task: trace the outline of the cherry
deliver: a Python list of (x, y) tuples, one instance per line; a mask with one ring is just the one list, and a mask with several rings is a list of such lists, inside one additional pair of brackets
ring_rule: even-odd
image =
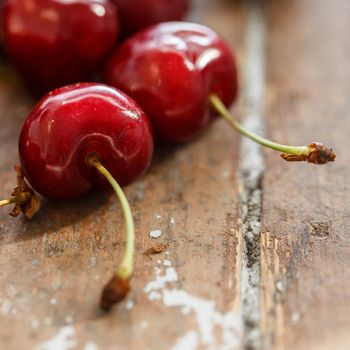
[(19, 143), (19, 152), (22, 166), (25, 176), (35, 191), (48, 198), (61, 200), (75, 197), (83, 194), (93, 187), (106, 187), (106, 181), (97, 176), (95, 171), (86, 165), (86, 159), (89, 154), (98, 154), (104, 164), (121, 186), (130, 184), (149, 166), (152, 154), (153, 144), (150, 126), (145, 114), (132, 99), (112, 88), (100, 84), (88, 83), (83, 83), (60, 88), (51, 92), (38, 103), (26, 120), (21, 133)]
[(3, 41), (3, 34), (4, 36), (3, 27), (3, 14), (4, 0), (0, 0), (0, 51), (2, 51)]
[(206, 126), (210, 122), (210, 113), (217, 113), (239, 132), (264, 146), (283, 152), (282, 157), (289, 161), (306, 161), (317, 164), (322, 164), (335, 160), (335, 155), (332, 150), (319, 143), (312, 143), (308, 146), (301, 146), (297, 147), (277, 144), (252, 133), (234, 120), (227, 108), (235, 100), (237, 93), (237, 77), (235, 61), (228, 46), (220, 36), (206, 26), (182, 22), (170, 22), (156, 25), (143, 31), (128, 39), (114, 54), (109, 63), (105, 77), (107, 83), (121, 89), (136, 100), (149, 116), (157, 138), (168, 141), (177, 142), (190, 138)]
[(150, 118), (157, 138), (169, 141), (181, 141), (189, 139), (207, 125), (210, 119), (208, 104), (208, 96), (213, 93), (217, 93), (227, 106), (233, 102), (237, 94), (237, 76), (235, 62), (228, 46), (221, 37), (212, 30), (202, 25), (182, 22), (170, 22), (156, 25), (139, 33), (125, 41), (123, 45), (115, 52), (108, 65), (106, 73), (106, 83), (119, 88), (135, 99), (144, 109)]
[(189, 7), (189, 0), (113, 0), (117, 5), (120, 15), (122, 32), (124, 36), (128, 36), (148, 26), (161, 22), (179, 20), (181, 20)]
[(5, 50), (13, 63), (29, 87), (40, 93), (47, 92), (54, 88), (67, 84), (86, 80), (99, 68), (113, 47), (117, 38), (119, 30), (119, 24), (116, 6), (109, 0), (14, 0), (10, 0), (5, 4), (4, 15), (4, 30)]
[(109, 283), (103, 293), (101, 304), (102, 308), (109, 309), (111, 305), (124, 297), (129, 289), (129, 282), (133, 267), (134, 237), (134, 224), (128, 203), (120, 186), (129, 184), (147, 169), (150, 164), (153, 151), (153, 139), (148, 119), (145, 114), (131, 98), (111, 87), (93, 83), (85, 83), (62, 87), (51, 92), (38, 103), (26, 120), (21, 133), (19, 143), (19, 152), (23, 173), (17, 168), (19, 184), (11, 199), (0, 202), (0, 206), (12, 203), (16, 204), (18, 215), (19, 207), (27, 214), (28, 206), (37, 205), (36, 198), (26, 182), (27, 180), (35, 191), (48, 198), (62, 200), (82, 195), (93, 187), (104, 188), (110, 183), (121, 203), (125, 218), (127, 230), (127, 244), (124, 258), (116, 274)]

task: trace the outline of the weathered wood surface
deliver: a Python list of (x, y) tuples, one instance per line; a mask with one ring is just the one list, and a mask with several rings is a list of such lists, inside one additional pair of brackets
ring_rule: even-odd
[[(348, 208), (349, 204), (349, 156), (346, 151), (350, 126), (347, 114), (350, 106), (347, 94), (350, 89), (350, 47), (347, 40), (350, 20), (350, 4), (345, 0), (291, 0), (264, 2), (263, 20), (266, 24), (266, 57), (256, 57), (267, 66), (264, 117), (268, 136), (284, 142), (304, 144), (316, 138), (334, 147), (338, 154), (336, 163), (323, 167), (283, 163), (275, 153), (267, 151), (262, 183), (257, 183), (264, 201), (251, 210), (262, 225), (261, 233), (252, 251), (245, 250), (239, 198), (246, 176), (239, 161), (239, 138), (220, 120), (196, 140), (180, 147), (158, 149), (150, 172), (126, 190), (135, 214), (137, 233), (137, 255), (133, 289), (129, 299), (108, 315), (101, 314), (97, 306), (101, 287), (108, 279), (120, 256), (124, 233), (122, 218), (114, 197), (96, 192), (71, 203), (46, 203), (38, 217), (31, 222), (9, 218), (4, 207), (0, 212), (0, 349), (82, 349), (86, 350), (123, 349), (181, 350), (215, 349), (327, 349), (346, 350), (350, 348), (348, 332), (350, 325), (349, 278), (350, 248)], [(0, 198), (6, 197), (14, 185), (13, 163), (18, 162), (17, 141), (22, 123), (34, 102), (5, 64), (0, 64)], [(247, 95), (255, 89), (246, 85), (247, 61), (246, 33), (251, 7), (245, 2), (202, 0), (191, 17), (208, 24), (222, 33), (235, 50), (238, 58), (242, 94), (235, 110), (243, 119), (250, 107)], [(248, 272), (242, 262), (254, 253), (254, 263), (260, 272), (257, 280), (259, 293), (241, 297), (242, 281)], [(142, 253), (157, 243), (167, 243), (167, 250), (158, 255), (148, 256)], [(249, 323), (245, 301), (253, 305), (258, 304), (255, 311), (258, 322)], [(153, 239), (148, 234), (155, 229), (162, 230), (161, 238)]]
[(268, 92), (266, 114), (269, 127), (269, 135), (276, 139), (291, 143), (304, 144), (317, 139), (333, 146), (338, 155), (335, 163), (324, 167), (306, 166), (302, 164), (281, 164), (275, 156), (268, 152), (267, 165), (263, 187), (264, 192), (261, 246), (261, 277), (262, 325), (267, 346), (274, 343), (274, 349), (350, 349), (350, 276), (349, 197), (350, 181), (349, 172), (350, 156), (349, 151), (350, 113), (350, 49), (348, 37), (350, 26), (350, 3), (345, 0), (330, 1), (322, 0), (292, 1), (269, 1), (266, 8), (268, 35), (267, 63), (268, 69)]

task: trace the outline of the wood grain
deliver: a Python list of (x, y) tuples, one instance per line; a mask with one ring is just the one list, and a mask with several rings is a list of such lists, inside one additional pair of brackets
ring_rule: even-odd
[(269, 39), (267, 53), (268, 84), (266, 113), (270, 135), (273, 139), (296, 144), (306, 144), (316, 139), (334, 147), (338, 156), (335, 163), (327, 166), (319, 167), (302, 164), (281, 164), (273, 154), (267, 153), (267, 169), (263, 186), (264, 190), (261, 274), (262, 329), (265, 336), (265, 345), (267, 349), (329, 349), (350, 349), (350, 296), (349, 287), (350, 271), (348, 267), (350, 262), (349, 213), (349, 172), (350, 156), (348, 151), (350, 124), (349, 114), (350, 104), (348, 95), (350, 86), (350, 48), (348, 38), (350, 18), (350, 2), (343, 0), (331, 1), (322, 0), (292, 1), (269, 1), (266, 7)]

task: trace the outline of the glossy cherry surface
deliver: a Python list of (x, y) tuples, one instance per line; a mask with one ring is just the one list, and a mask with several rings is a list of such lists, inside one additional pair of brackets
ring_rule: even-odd
[(5, 4), (4, 0), (0, 0), (0, 51), (2, 50), (3, 42), (4, 29), (3, 28), (3, 12), (4, 4)]
[(182, 19), (189, 7), (189, 0), (113, 0), (117, 5), (120, 14), (121, 24), (121, 29), (124, 36), (126, 36), (143, 29), (148, 26), (162, 22), (169, 21), (176, 21)]
[(120, 89), (135, 99), (148, 115), (158, 138), (169, 141), (182, 141), (191, 137), (201, 130), (210, 120), (210, 112), (208, 100), (209, 95), (213, 93), (217, 94), (226, 106), (230, 105), (236, 97), (237, 91), (237, 76), (235, 62), (229, 47), (220, 36), (208, 27), (196, 24), (181, 22), (169, 22), (157, 25), (143, 31), (128, 39), (115, 53), (109, 63), (106, 73), (106, 79), (107, 83)]
[(147, 169), (151, 160), (153, 149), (152, 133), (148, 119), (143, 111), (132, 99), (115, 89), (101, 84), (85, 83), (72, 85), (57, 89), (51, 92), (38, 103), (26, 120), (21, 133), (19, 144), (19, 152), (24, 174), (35, 191), (48, 198), (55, 199), (64, 199), (79, 196), (93, 187), (108, 187), (105, 179), (98, 175), (95, 169), (88, 166), (85, 159), (91, 154), (97, 154), (101, 161), (120, 185), (128, 185)]
[(119, 30), (119, 24), (116, 6), (109, 0), (8, 0), (5, 6), (4, 17), (4, 25), (5, 47), (10, 59), (29, 86), (41, 93), (66, 84), (86, 80), (99, 68), (113, 47), (117, 38)]

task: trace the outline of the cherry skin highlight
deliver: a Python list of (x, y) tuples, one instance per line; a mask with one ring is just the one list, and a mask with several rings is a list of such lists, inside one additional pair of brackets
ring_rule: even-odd
[(121, 26), (121, 31), (124, 36), (128, 36), (149, 26), (157, 23), (169, 21), (177, 21), (182, 19), (189, 7), (189, 0), (113, 0), (117, 6), (120, 14)]
[(234, 59), (228, 46), (220, 36), (206, 26), (183, 22), (168, 22), (153, 26), (131, 37), (115, 52), (108, 65), (105, 77), (107, 83), (120, 89), (136, 100), (150, 118), (157, 139), (175, 142), (187, 140), (204, 128), (211, 119), (208, 97), (212, 94), (216, 94), (226, 106), (230, 105), (236, 97), (238, 88), (236, 67)]
[(112, 49), (117, 39), (119, 31), (119, 21), (116, 6), (109, 0), (30, 0), (8, 0), (5, 5), (4, 12), (4, 31), (5, 51), (23, 79), (31, 89), (39, 93), (45, 93), (55, 88), (71, 83), (87, 80), (102, 64)]
[(153, 151), (153, 142), (151, 129), (148, 119), (143, 111), (132, 99), (115, 89), (101, 84), (89, 83), (84, 83), (62, 87), (51, 92), (39, 102), (28, 117), (23, 127), (19, 142), (19, 151), (22, 168), (26, 178), (35, 191), (47, 198), (61, 200), (75, 197), (83, 194), (93, 187), (108, 188), (107, 181), (98, 174), (95, 169), (87, 165), (87, 158), (94, 153), (119, 184), (123, 186), (131, 183), (149, 167)]

